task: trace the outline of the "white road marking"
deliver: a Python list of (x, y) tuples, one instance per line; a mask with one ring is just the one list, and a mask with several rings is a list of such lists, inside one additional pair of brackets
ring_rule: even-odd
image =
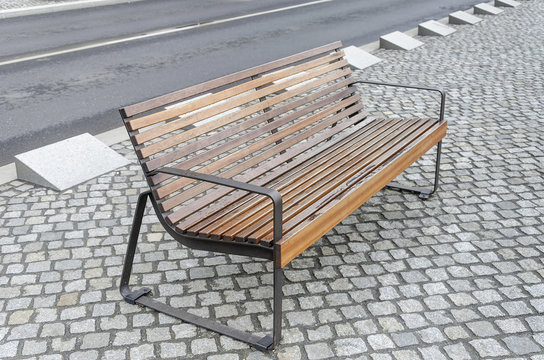
[(334, 1), (335, 0), (318, 0), (310, 2), (274, 9), (228, 18), (201, 23), (173, 27), (147, 32), (142, 34), (123, 37), (99, 42), (95, 42), (55, 51), (49, 51), (37, 53), (33, 55), (19, 57), (0, 62), (0, 66), (40, 59), (75, 52), (112, 45), (153, 37), (184, 31), (196, 28), (224, 23), (275, 13), (318, 4)]

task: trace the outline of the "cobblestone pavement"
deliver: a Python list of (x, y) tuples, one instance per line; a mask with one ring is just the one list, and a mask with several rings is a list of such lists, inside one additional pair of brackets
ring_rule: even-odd
[[(123, 301), (117, 289), (136, 197), (146, 186), (128, 141), (113, 148), (133, 161), (131, 165), (60, 194), (17, 181), (0, 186), (0, 358), (35, 359), (133, 359), (156, 358), (223, 359), (312, 359), (335, 358), (366, 359), (544, 359), (544, 186), (543, 182), (544, 114), (544, 1), (529, 1), (498, 16), (488, 16), (477, 26), (456, 26), (458, 32), (447, 38), (420, 38), (426, 45), (411, 52), (381, 50), (375, 53), (385, 61), (357, 74), (362, 78), (443, 86), (449, 94), (446, 114), (450, 128), (443, 147), (442, 184), (438, 193), (425, 202), (410, 194), (383, 190), (285, 268), (283, 339), (275, 353), (260, 353), (244, 344)], [(143, 237), (136, 257), (132, 284), (151, 286), (156, 297), (247, 330), (264, 333), (271, 328), (271, 269), (268, 263), (237, 256), (215, 255), (183, 248), (166, 236), (152, 213), (144, 218)], [(434, 98), (425, 96), (420, 100), (400, 100), (400, 96), (364, 87), (365, 94), (384, 95), (389, 108), (367, 99), (369, 108), (386, 114), (422, 112)], [(433, 155), (429, 155), (408, 170), (402, 180), (423, 184), (433, 176)]]

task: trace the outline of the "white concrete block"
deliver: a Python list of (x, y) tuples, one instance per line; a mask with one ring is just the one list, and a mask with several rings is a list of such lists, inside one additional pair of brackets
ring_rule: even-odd
[(123, 166), (128, 165), (129, 161), (89, 134), (85, 133), (56, 143), (23, 153), (15, 156), (15, 162), (18, 178), (35, 184), (62, 191)]
[(482, 19), (478, 17), (463, 11), (456, 11), (458, 12), (451, 13), (449, 16), (449, 23), (451, 24), (466, 25), (466, 24), (473, 25), (481, 21), (482, 21)]
[(347, 60), (351, 66), (357, 69), (363, 69), (371, 66), (383, 60), (363, 50), (358, 47), (350, 46), (343, 49)]
[(411, 50), (420, 46), (424, 44), (423, 43), (399, 31), (397, 31), (384, 35), (380, 37), (380, 48), (399, 50)]
[(418, 34), (425, 36), (447, 36), (455, 32), (455, 29), (437, 21), (433, 20), (429, 20), (429, 21), (419, 24), (418, 29)]
[(495, 4), (494, 2), (495, 7), (516, 7), (520, 5), (520, 3), (514, 0), (495, 0)]
[(481, 3), (474, 6), (474, 14), (495, 15), (502, 13), (504, 10), (498, 8), (486, 3)]

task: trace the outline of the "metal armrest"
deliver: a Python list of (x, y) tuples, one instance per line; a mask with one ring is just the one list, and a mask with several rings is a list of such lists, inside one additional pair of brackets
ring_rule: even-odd
[(273, 189), (246, 183), (230, 179), (222, 178), (214, 175), (204, 174), (188, 170), (178, 169), (170, 167), (164, 167), (153, 171), (150, 175), (154, 173), (164, 173), (177, 176), (189, 178), (241, 190), (266, 196), (272, 200), (273, 204), (273, 223), (274, 243), (276, 244), (282, 238), (282, 198), (279, 192)]
[(414, 85), (409, 85), (390, 83), (379, 82), (370, 80), (359, 80), (354, 82), (354, 84), (358, 83), (362, 83), (376, 85), (395, 87), (408, 88), (428, 91), (432, 91), (439, 92), (441, 96), (441, 103), (439, 119), (440, 123), (444, 121), (444, 113), (446, 93), (445, 91), (441, 89), (428, 87), (424, 86)]

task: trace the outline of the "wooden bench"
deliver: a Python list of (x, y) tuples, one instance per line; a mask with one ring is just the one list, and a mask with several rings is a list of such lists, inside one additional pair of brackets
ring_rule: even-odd
[[(150, 189), (139, 196), (121, 281), (121, 292), (126, 301), (146, 306), (178, 318), (246, 342), (261, 350), (271, 349), (279, 342), (281, 335), (282, 268), (388, 184), (394, 188), (418, 192), (423, 199), (437, 190), (441, 140), (446, 134), (444, 115), (445, 94), (440, 89), (379, 83), (371, 81), (365, 83), (438, 91), (441, 96), (440, 114), (436, 118), (378, 119), (369, 117), (363, 108), (355, 84), (361, 82), (353, 80), (340, 41), (190, 87), (124, 108), (120, 110)], [(262, 337), (243, 332), (156, 301), (148, 296), (150, 289), (130, 290), (128, 284), (144, 209), (148, 196), (162, 225), (173, 238), (190, 248), (262, 258), (274, 261), (273, 336)], [(390, 184), (392, 180), (437, 143), (437, 158), (434, 188), (430, 190)]]

